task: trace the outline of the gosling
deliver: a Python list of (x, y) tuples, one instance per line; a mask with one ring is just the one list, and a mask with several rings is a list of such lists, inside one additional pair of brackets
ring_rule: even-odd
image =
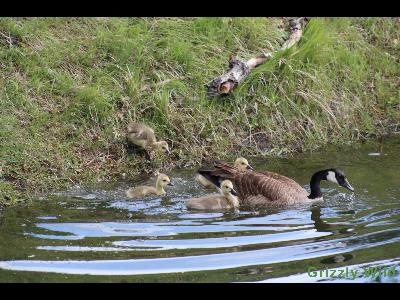
[[(236, 159), (234, 163), (234, 167), (235, 167), (241, 171), (249, 170), (253, 170), (253, 169), (248, 162), (248, 160), (242, 157), (240, 157)], [(200, 174), (197, 174), (196, 177), (195, 177), (198, 182), (206, 188), (209, 189), (215, 188), (216, 187), (215, 184), (210, 181)]]
[(135, 122), (128, 124), (127, 129), (127, 138), (129, 142), (142, 148), (148, 151), (160, 151), (165, 153), (170, 154), (170, 150), (167, 142), (162, 140), (157, 141), (153, 129), (144, 124)]
[(160, 173), (157, 178), (156, 184), (154, 188), (154, 186), (140, 186), (132, 188), (126, 191), (126, 197), (134, 199), (141, 198), (152, 195), (156, 195), (160, 196), (166, 194), (165, 190), (163, 189), (167, 186), (172, 186), (174, 185), (170, 180), (168, 176)]
[(229, 180), (225, 180), (221, 182), (220, 188), (221, 190), (221, 195), (207, 195), (202, 197), (194, 198), (190, 199), (186, 201), (186, 205), (189, 209), (210, 210), (214, 210), (227, 209), (231, 208), (236, 209), (240, 206), (239, 200), (238, 200), (236, 191), (234, 190), (232, 182)]

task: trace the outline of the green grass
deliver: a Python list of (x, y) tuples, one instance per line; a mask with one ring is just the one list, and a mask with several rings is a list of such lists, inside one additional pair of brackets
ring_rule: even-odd
[(222, 99), (206, 99), (204, 84), (226, 71), (230, 54), (246, 59), (265, 51), (278, 49), (288, 35), (281, 18), (1, 18), (0, 32), (14, 37), (19, 43), (10, 46), (4, 36), (0, 37), (0, 201), (7, 204), (33, 198), (43, 192), (67, 187), (72, 184), (118, 179), (123, 172), (130, 178), (141, 172), (144, 166), (141, 158), (128, 155), (124, 146), (124, 130), (127, 123), (133, 120), (146, 122), (172, 145), (173, 155), (158, 162), (163, 166), (190, 161), (196, 163), (207, 157), (223, 159), (238, 153), (245, 155), (286, 155), (298, 151), (313, 150), (327, 143), (341, 144), (367, 137), (385, 134), (396, 129), (400, 119), (399, 59), (400, 23), (399, 18), (315, 18), (309, 23), (299, 44), (279, 54), (253, 71), (243, 85), (230, 96)]

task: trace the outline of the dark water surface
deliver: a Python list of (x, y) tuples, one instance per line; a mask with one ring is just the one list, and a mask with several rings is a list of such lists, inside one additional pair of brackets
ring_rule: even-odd
[[(400, 137), (395, 137), (351, 147), (329, 147), (316, 153), (299, 155), (290, 159), (248, 159), (257, 170), (271, 170), (293, 178), (307, 189), (310, 178), (314, 171), (335, 166), (343, 169), (355, 189), (354, 193), (327, 182), (323, 182), (324, 202), (310, 206), (269, 209), (264, 211), (216, 212), (186, 210), (183, 199), (208, 193), (193, 180), (194, 170), (177, 170), (169, 174), (176, 186), (169, 188), (166, 197), (143, 200), (127, 200), (124, 194), (130, 183), (121, 183), (90, 188), (76, 187), (66, 192), (56, 193), (29, 206), (18, 206), (5, 210), (0, 220), (0, 282), (164, 282), (400, 282)], [(328, 272), (311, 272), (328, 269)]]

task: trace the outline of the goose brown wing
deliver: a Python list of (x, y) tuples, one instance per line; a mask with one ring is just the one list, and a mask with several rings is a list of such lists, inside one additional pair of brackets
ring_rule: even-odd
[(261, 204), (267, 202), (274, 202), (287, 203), (295, 201), (297, 199), (307, 197), (307, 192), (299, 186), (288, 185), (281, 181), (261, 173), (251, 172), (241, 172), (236, 175), (233, 181), (240, 198), (247, 204)]
[(235, 188), (238, 193), (240, 199), (244, 202), (250, 204), (261, 204), (267, 202), (278, 202), (287, 203), (295, 201), (297, 199), (307, 197), (307, 192), (299, 185), (291, 179), (279, 174), (271, 172), (258, 172), (240, 171), (236, 168), (224, 163), (216, 163), (215, 166), (216, 170), (212, 171), (209, 171), (209, 174), (218, 178), (229, 179), (233, 182)]
[(238, 169), (225, 163), (219, 162), (215, 164), (216, 170), (211, 174), (222, 177), (225, 179), (229, 179), (233, 182), (236, 189), (238, 193), (240, 198), (244, 200), (250, 196), (254, 196), (261, 195), (270, 201), (274, 201), (275, 197), (274, 196), (279, 187), (279, 181), (262, 173), (245, 171), (239, 171)]
[(220, 172), (221, 174), (225, 174), (225, 176), (234, 176), (239, 173), (242, 173), (237, 168), (226, 163), (221, 161), (217, 161), (214, 165), (215, 169), (216, 167), (216, 172)]
[(304, 192), (304, 189), (295, 181), (287, 177), (277, 173), (266, 171), (260, 171), (262, 172), (258, 172), (274, 179), (282, 182), (286, 185), (290, 185), (293, 189), (297, 190), (302, 193)]
[(279, 182), (276, 180), (262, 174), (258, 174), (254, 172), (239, 173), (234, 180), (235, 187), (239, 195), (239, 197), (245, 201), (253, 196), (263, 196), (266, 201), (273, 201), (278, 200), (276, 196), (279, 189)]

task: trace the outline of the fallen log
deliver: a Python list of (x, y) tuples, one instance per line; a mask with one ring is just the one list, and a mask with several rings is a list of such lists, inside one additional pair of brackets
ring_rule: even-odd
[[(206, 86), (207, 90), (207, 94), (209, 97), (222, 96), (228, 95), (230, 93), (246, 78), (252, 69), (264, 63), (267, 59), (273, 55), (273, 52), (266, 52), (254, 58), (252, 58), (245, 62), (238, 60), (232, 55), (229, 60), (229, 68), (228, 72), (214, 79), (208, 84)], [(303, 28), (306, 26), (310, 19), (309, 17), (302, 17), (289, 20), (289, 24), (290, 32), (289, 37), (278, 51), (283, 51), (291, 47), (299, 41), (302, 35)]]

